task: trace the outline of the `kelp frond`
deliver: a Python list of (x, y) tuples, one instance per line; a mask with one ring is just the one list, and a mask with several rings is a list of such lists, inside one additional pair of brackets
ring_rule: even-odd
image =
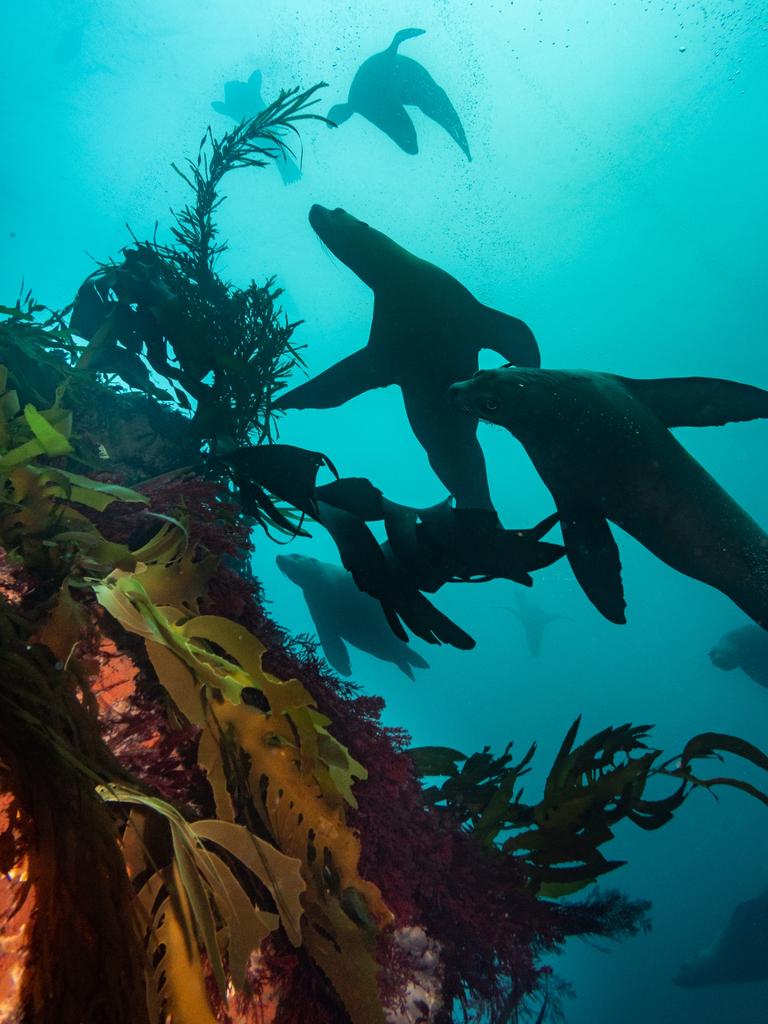
[(194, 203), (185, 205), (175, 216), (176, 226), (172, 230), (177, 242), (176, 248), (162, 250), (187, 275), (199, 281), (212, 273), (216, 257), (226, 249), (226, 243), (216, 243), (217, 231), (213, 215), (224, 198), (218, 193), (223, 176), (234, 170), (266, 166), (268, 162), (291, 152), (286, 140), (290, 132), (298, 139), (298, 124), (309, 119), (328, 123), (326, 118), (307, 111), (319, 101), (315, 94), (327, 83), (319, 83), (302, 92), (298, 87), (280, 93), (277, 99), (254, 117), (246, 119), (218, 140), (209, 127), (201, 139), (196, 160), (188, 159), (182, 169), (173, 163), (174, 169), (194, 192)]
[[(469, 757), (451, 748), (429, 747), (413, 748), (410, 752), (419, 776), (446, 776), (444, 783), (425, 789), (426, 800), (463, 824), (484, 843), (498, 846), (504, 853), (522, 859), (532, 886), (539, 896), (557, 897), (578, 891), (625, 862), (606, 859), (599, 848), (613, 838), (613, 828), (624, 819), (650, 831), (665, 825), (694, 789), (726, 786), (740, 790), (768, 805), (768, 795), (755, 786), (737, 778), (722, 776), (706, 779), (693, 774), (692, 762), (729, 753), (768, 772), (768, 755), (740, 738), (714, 733), (701, 734), (688, 741), (682, 754), (658, 764), (661, 751), (648, 748), (649, 727), (625, 725), (604, 729), (575, 747), (580, 717), (571, 726), (549, 771), (542, 799), (536, 805), (524, 804), (518, 784), (534, 755), (534, 745), (517, 765), (512, 764), (511, 743), (500, 757), (493, 757), (488, 748)], [(654, 775), (682, 780), (679, 786), (665, 798), (647, 799), (643, 793)]]

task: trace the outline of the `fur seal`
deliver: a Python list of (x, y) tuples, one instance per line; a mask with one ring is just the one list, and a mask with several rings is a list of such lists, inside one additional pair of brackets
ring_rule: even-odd
[(678, 974), (674, 979), (675, 984), (688, 988), (723, 984), (752, 982), (768, 979), (768, 891), (755, 899), (747, 900), (736, 907), (724, 929), (711, 946), (683, 963)]
[(414, 679), (413, 668), (428, 669), (428, 663), (408, 645), (394, 635), (379, 602), (358, 589), (351, 574), (340, 567), (305, 555), (277, 555), (276, 564), (284, 574), (301, 588), (326, 658), (333, 668), (343, 676), (351, 675), (351, 665), (345, 641), (383, 661), (393, 663), (410, 678)]
[(403, 41), (425, 34), (425, 30), (410, 28), (397, 32), (388, 48), (368, 58), (359, 68), (350, 87), (347, 102), (333, 106), (327, 115), (329, 120), (339, 126), (357, 112), (386, 134), (406, 153), (413, 155), (419, 153), (415, 126), (404, 107), (413, 106), (420, 108), (423, 113), (445, 129), (471, 161), (471, 153), (461, 121), (448, 96), (421, 64), (398, 53), (398, 48)]
[(554, 498), (561, 522), (566, 552), (576, 578), (593, 604), (612, 622), (625, 622), (619, 551), (607, 521), (620, 526), (672, 568), (719, 589), (762, 627), (768, 629), (768, 536), (668, 431), (670, 427), (711, 425), (768, 417), (768, 391), (731, 381), (706, 378), (631, 379), (598, 372), (507, 368), (477, 373), (473, 379), (451, 386), (448, 396), (454, 407), (507, 428), (520, 440)]
[[(257, 70), (252, 73), (247, 82), (235, 80), (226, 82), (224, 88), (224, 102), (214, 100), (211, 105), (216, 112), (230, 117), (239, 123), (247, 118), (251, 118), (262, 112), (267, 106), (261, 95), (262, 73)], [(285, 185), (295, 183), (301, 176), (301, 170), (287, 152), (282, 151), (275, 157), (274, 162), (277, 168)]]
[(485, 347), (494, 350), (510, 363), (539, 367), (541, 359), (533, 333), (523, 321), (482, 304), (450, 274), (412, 254), (383, 234), (341, 209), (331, 210), (314, 204), (309, 213), (310, 224), (328, 248), (374, 292), (374, 309), (368, 344), (314, 378), (276, 398), (275, 408), (334, 408), (371, 389), (397, 384), (401, 389), (409, 423), (440, 480), (462, 508), (492, 508), (483, 454), (477, 439), (477, 425), (445, 401), (447, 386), (472, 375), (478, 368), (478, 352)]
[(518, 593), (517, 598), (517, 607), (508, 608), (520, 621), (529, 651), (535, 658), (540, 656), (544, 632), (547, 626), (554, 621), (563, 620), (568, 616), (549, 612)]
[(768, 636), (764, 630), (752, 625), (747, 625), (724, 635), (709, 653), (710, 659), (716, 667), (725, 671), (729, 671), (739, 668), (754, 681), (768, 689)]

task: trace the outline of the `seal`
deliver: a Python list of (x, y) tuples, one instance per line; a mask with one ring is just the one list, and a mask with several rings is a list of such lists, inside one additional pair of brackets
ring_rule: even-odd
[(508, 429), (520, 440), (555, 501), (560, 518), (567, 555), (576, 578), (593, 604), (612, 622), (625, 622), (619, 551), (607, 522), (618, 525), (670, 566), (721, 591), (763, 628), (768, 628), (768, 536), (670, 433), (669, 427), (713, 425), (768, 417), (768, 392), (749, 385), (709, 378), (678, 378), (639, 380), (588, 371), (505, 369), (478, 372), (473, 379), (451, 386), (448, 397), (454, 407)]
[(379, 602), (358, 589), (350, 573), (338, 566), (299, 554), (276, 556), (276, 564), (284, 574), (301, 588), (326, 658), (333, 668), (343, 676), (349, 676), (352, 670), (345, 640), (358, 649), (366, 652), (383, 661), (393, 663), (410, 679), (414, 679), (413, 668), (425, 669), (429, 667), (427, 662), (407, 644), (393, 634)]
[(687, 988), (736, 983), (746, 983), (768, 979), (768, 891), (757, 898), (745, 901), (736, 906), (726, 926), (710, 947), (684, 962), (674, 980), (675, 984)]
[(415, 106), (444, 129), (460, 147), (471, 162), (471, 153), (461, 121), (445, 91), (437, 84), (426, 69), (417, 61), (400, 55), (397, 50), (403, 41), (425, 34), (425, 29), (408, 28), (397, 32), (388, 48), (368, 58), (359, 68), (350, 87), (347, 102), (333, 106), (327, 116), (333, 124), (340, 125), (357, 112), (387, 135), (406, 153), (413, 155), (419, 153), (416, 129), (404, 106)]
[(540, 365), (539, 350), (532, 332), (523, 321), (482, 304), (450, 274), (411, 253), (387, 236), (341, 209), (331, 210), (314, 204), (309, 213), (310, 224), (327, 247), (375, 293), (373, 315), (368, 344), (305, 383), (279, 396), (274, 403), (276, 409), (334, 408), (371, 389), (397, 384), (401, 389), (410, 426), (428, 456), (431, 467), (460, 507), (492, 509), (483, 454), (477, 439), (477, 426), (444, 400), (447, 386), (476, 372), (480, 349), (496, 350), (507, 362), (529, 366)]
[(718, 668), (725, 671), (731, 671), (739, 668), (754, 681), (768, 689), (768, 634), (763, 630), (751, 624), (729, 632), (723, 636), (709, 653), (710, 660)]
[[(247, 82), (234, 80), (224, 83), (224, 102), (214, 100), (211, 105), (216, 112), (230, 117), (239, 123), (246, 118), (251, 118), (262, 112), (267, 106), (261, 95), (262, 73), (257, 69), (250, 76)], [(293, 184), (301, 178), (301, 170), (287, 152), (281, 151), (274, 160), (284, 184)]]
[(517, 608), (505, 606), (508, 611), (515, 615), (520, 622), (529, 652), (535, 657), (539, 657), (541, 653), (543, 636), (547, 626), (554, 621), (565, 620), (567, 616), (550, 612), (519, 594), (517, 594)]

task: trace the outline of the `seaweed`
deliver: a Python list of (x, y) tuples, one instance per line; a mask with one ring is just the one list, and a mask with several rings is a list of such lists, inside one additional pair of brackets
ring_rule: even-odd
[[(422, 597), (447, 582), (489, 579), (503, 556), (507, 578), (531, 582), (517, 549), (537, 568), (560, 557), (559, 546), (540, 544), (554, 517), (527, 531), (502, 531), (489, 516), (458, 513), (446, 502), (424, 511), (390, 503), (367, 479), (342, 479), (322, 454), (278, 445), (273, 395), (300, 357), (273, 278), (238, 289), (218, 276), (216, 261), (225, 248), (214, 221), (226, 173), (262, 166), (281, 152), (314, 101), (316, 88), (290, 92), (218, 140), (206, 130), (197, 157), (176, 170), (194, 196), (176, 215), (170, 244), (138, 239), (84, 281), (71, 308), (55, 313), (26, 296), (0, 313), (0, 455), (0, 791), (11, 799), (0, 841), (0, 868), (21, 877), (17, 900), (34, 904), (21, 992), (24, 1024), (233, 1020), (239, 1012), (255, 1015), (271, 1000), (276, 1024), (372, 1024), (403, 1003), (417, 961), (401, 956), (404, 937), (418, 935), (432, 965), (430, 1013), (441, 1024), (460, 1014), (502, 1021), (560, 1019), (558, 985), (540, 959), (572, 935), (629, 936), (646, 926), (648, 904), (609, 891), (558, 903), (618, 865), (600, 851), (623, 819), (650, 830), (665, 825), (695, 789), (731, 786), (768, 803), (758, 787), (729, 776), (701, 777), (696, 764), (729, 753), (768, 771), (768, 757), (742, 740), (710, 732), (691, 739), (679, 757), (665, 760), (647, 744), (649, 728), (609, 727), (576, 747), (578, 719), (565, 738), (537, 804), (523, 803), (521, 785), (536, 748), (516, 762), (510, 744), (501, 754), (409, 747), (406, 733), (380, 724), (382, 702), (327, 674), (307, 638), (289, 638), (265, 613), (262, 590), (247, 568), (253, 523), (294, 536), (308, 515), (329, 530), (359, 585), (382, 600), (394, 629), (465, 645), (470, 640)], [(654, 777), (675, 781), (672, 794), (649, 800), (645, 785)], [(119, 699), (98, 690), (117, 660)], [(389, 541), (380, 546), (366, 524), (383, 520)], [(337, 481), (316, 487), (319, 466), (331, 468)], [(442, 785), (422, 787), (429, 776), (444, 776)]]
[[(116, 379), (156, 400), (175, 403), (189, 412), (196, 437), (213, 451), (227, 451), (245, 444), (273, 440), (276, 414), (271, 401), (301, 358), (291, 339), (298, 323), (290, 323), (277, 306), (281, 293), (273, 278), (238, 289), (224, 281), (216, 271), (216, 260), (227, 248), (219, 239), (214, 215), (225, 198), (220, 191), (224, 177), (235, 170), (262, 167), (287, 150), (286, 133), (298, 134), (297, 125), (308, 119), (325, 120), (309, 110), (322, 83), (304, 91), (289, 89), (254, 118), (247, 119), (218, 140), (208, 128), (201, 140), (196, 158), (174, 168), (195, 197), (174, 215), (172, 244), (159, 243), (156, 237), (124, 248), (121, 261), (104, 263), (81, 286), (68, 312), (70, 330), (88, 341), (74, 363), (79, 370), (90, 370), (107, 379)], [(169, 390), (156, 384), (153, 373), (168, 382)]]
[[(409, 750), (420, 777), (445, 776), (443, 784), (425, 789), (425, 798), (464, 826), (483, 844), (497, 844), (504, 853), (523, 860), (532, 889), (542, 897), (558, 897), (578, 891), (626, 862), (606, 859), (598, 848), (613, 839), (615, 826), (624, 819), (650, 831), (665, 826), (694, 790), (719, 786), (736, 788), (768, 805), (768, 795), (749, 782), (728, 776), (705, 779), (694, 774), (691, 765), (698, 759), (720, 758), (721, 752), (733, 754), (768, 773), (768, 757), (759, 749), (737, 737), (713, 733), (699, 734), (688, 741), (682, 753), (657, 764), (662, 752), (648, 747), (650, 727), (626, 725), (605, 728), (574, 748), (580, 722), (578, 717), (570, 728), (548, 774), (542, 799), (534, 805), (522, 802), (523, 790), (518, 785), (535, 755), (535, 743), (518, 764), (512, 764), (511, 744), (496, 758), (487, 747), (469, 757), (451, 748), (423, 747)], [(644, 796), (647, 784), (655, 776), (682, 780), (672, 793), (652, 800)]]

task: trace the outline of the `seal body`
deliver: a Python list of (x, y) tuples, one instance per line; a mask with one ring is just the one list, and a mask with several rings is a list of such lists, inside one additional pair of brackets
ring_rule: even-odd
[(441, 126), (456, 142), (470, 161), (471, 154), (462, 123), (447, 94), (419, 62), (398, 54), (399, 45), (404, 41), (424, 34), (424, 30), (412, 28), (397, 32), (389, 47), (365, 60), (356, 73), (349, 91), (347, 102), (331, 108), (327, 117), (335, 124), (341, 124), (357, 112), (386, 134), (405, 152), (412, 155), (418, 154), (418, 143), (415, 126), (404, 107), (413, 105)]
[(508, 428), (522, 443), (557, 504), (568, 558), (578, 580), (593, 603), (612, 621), (624, 622), (624, 604), (619, 553), (607, 522), (616, 523), (672, 568), (721, 590), (761, 626), (768, 627), (768, 536), (671, 434), (669, 426), (713, 424), (768, 416), (768, 392), (751, 386), (705, 378), (635, 380), (594, 372), (506, 368), (479, 372), (473, 379), (450, 388), (450, 399), (457, 408)]
[[(235, 80), (226, 82), (224, 87), (225, 101), (213, 101), (211, 105), (216, 112), (230, 117), (237, 122), (254, 117), (267, 107), (261, 95), (262, 79), (261, 71), (255, 70), (246, 82)], [(273, 159), (285, 185), (296, 183), (301, 176), (301, 171), (288, 152), (281, 152)]]
[(710, 659), (716, 667), (725, 671), (729, 671), (739, 668), (754, 681), (768, 689), (768, 635), (764, 630), (752, 625), (747, 625), (724, 635), (709, 653)]
[(754, 982), (768, 979), (768, 892), (757, 898), (745, 901), (735, 908), (725, 928), (710, 947), (683, 963), (673, 982), (682, 987), (698, 987), (725, 984)]
[(352, 670), (345, 642), (384, 661), (393, 663), (410, 678), (414, 679), (413, 668), (429, 668), (428, 663), (408, 645), (393, 634), (379, 602), (358, 589), (350, 573), (338, 566), (309, 557), (297, 555), (277, 556), (276, 563), (283, 573), (301, 588), (327, 659), (334, 669), (344, 676), (349, 676)]
[(310, 223), (325, 245), (375, 292), (373, 316), (368, 344), (306, 383), (278, 397), (276, 408), (325, 408), (337, 406), (373, 388), (399, 385), (410, 426), (427, 454), (432, 468), (461, 508), (492, 508), (483, 455), (476, 437), (477, 425), (446, 403), (446, 388), (477, 371), (479, 350), (487, 348), (498, 352), (506, 361), (538, 367), (540, 359), (534, 335), (523, 321), (481, 304), (459, 281), (437, 266), (414, 255), (384, 234), (340, 209), (331, 210), (315, 205), (309, 213)]

